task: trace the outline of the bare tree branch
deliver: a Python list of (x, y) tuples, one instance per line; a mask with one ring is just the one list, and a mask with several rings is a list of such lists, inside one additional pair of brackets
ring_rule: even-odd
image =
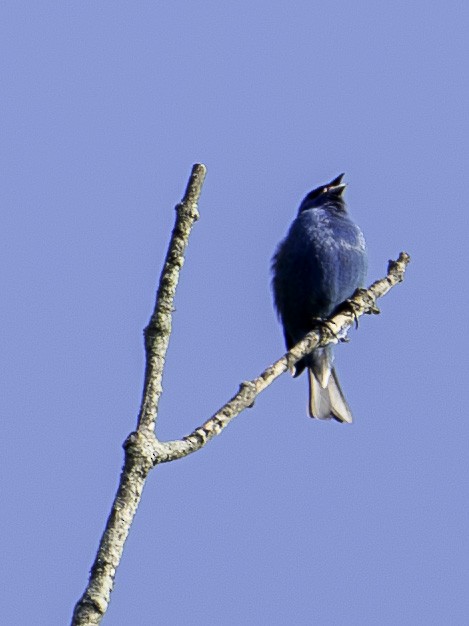
[(160, 278), (154, 310), (149, 323), (145, 330), (146, 365), (143, 398), (138, 421), (138, 429), (154, 430), (157, 415), (159, 399), (162, 392), (161, 384), (165, 359), (171, 333), (172, 323), (173, 303), (180, 272), (184, 262), (184, 255), (192, 227), (199, 216), (197, 204), (200, 195), (206, 172), (205, 166), (201, 164), (194, 164), (183, 200), (176, 208), (177, 214), (176, 220), (164, 265)]
[(194, 164), (183, 200), (176, 206), (176, 219), (160, 279), (154, 311), (145, 332), (146, 363), (143, 395), (136, 433), (147, 434), (138, 439), (139, 446), (125, 445), (125, 460), (116, 496), (91, 571), (88, 585), (83, 595), (76, 605), (72, 621), (73, 626), (99, 624), (108, 607), (116, 571), (120, 561), (126, 539), (140, 500), (144, 484), (149, 472), (154, 465), (154, 431), (159, 401), (162, 391), (161, 380), (170, 336), (174, 297), (191, 229), (198, 217), (197, 204), (207, 169), (201, 164)]
[[(330, 343), (337, 343), (345, 338), (347, 330), (364, 314), (379, 313), (375, 301), (386, 294), (394, 286), (403, 280), (405, 271), (410, 259), (407, 253), (401, 252), (397, 261), (389, 261), (387, 275), (370, 286), (368, 290), (359, 290), (341, 309), (338, 313), (312, 331), (281, 358), (266, 369), (255, 379), (241, 383), (239, 391), (207, 421), (183, 439), (165, 442), (154, 440), (155, 463), (167, 462), (182, 458), (200, 449), (211, 439), (218, 434), (241, 412), (252, 405), (256, 397), (276, 379), (288, 370), (297, 362), (318, 346), (325, 346)], [(134, 432), (127, 441), (128, 445), (133, 442)]]
[(254, 379), (241, 384), (238, 392), (206, 422), (182, 439), (164, 442), (158, 440), (154, 432), (160, 395), (162, 391), (161, 380), (170, 335), (174, 296), (191, 228), (198, 218), (197, 205), (206, 171), (203, 165), (195, 164), (184, 197), (177, 207), (177, 215), (164, 267), (161, 275), (154, 312), (145, 331), (146, 365), (143, 398), (136, 432), (131, 433), (124, 444), (125, 460), (116, 497), (91, 572), (88, 586), (75, 608), (72, 626), (94, 625), (100, 622), (108, 607), (116, 571), (120, 561), (127, 536), (141, 497), (143, 487), (149, 472), (155, 465), (182, 458), (198, 450), (219, 433), (241, 412), (252, 405), (256, 397), (277, 378), (315, 348), (344, 340), (348, 329), (364, 314), (378, 313), (376, 301), (402, 280), (411, 257), (403, 251), (397, 260), (389, 262), (387, 275), (370, 286), (368, 290), (359, 290), (335, 315), (312, 331), (287, 353)]

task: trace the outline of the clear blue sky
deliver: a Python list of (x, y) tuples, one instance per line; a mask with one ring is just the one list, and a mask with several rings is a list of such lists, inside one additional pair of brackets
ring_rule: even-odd
[(157, 469), (150, 477), (128, 541), (105, 624), (284, 625), (469, 624), (468, 386), (467, 329), (468, 206), (468, 3), (459, 2), (187, 2), (5, 2), (0, 8), (1, 49), (0, 190), (2, 482), (1, 486), (2, 622), (10, 626), (66, 624), (85, 583), (114, 495), (123, 458), (121, 443), (134, 427), (140, 400), (144, 364), (142, 334), (154, 302), (155, 289), (178, 202), (194, 161), (207, 164), (208, 173), (178, 292), (158, 427), (161, 439), (181, 437), (213, 413), (239, 386), (284, 353), (282, 335), (271, 306), (269, 258), (308, 190), (345, 170), (350, 211), (367, 236), (370, 259), (369, 282), (383, 276), (389, 259), (406, 249), (413, 257), (406, 281), (381, 301), (382, 316), (364, 319), (349, 345), (339, 347), (336, 364), (356, 421), (351, 427), (306, 418), (307, 380), (284, 376), (201, 453)]

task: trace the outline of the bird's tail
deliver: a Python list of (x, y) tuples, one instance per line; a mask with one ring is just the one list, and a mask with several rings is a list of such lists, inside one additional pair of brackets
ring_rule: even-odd
[(312, 368), (308, 368), (309, 382), (309, 413), (312, 418), (325, 419), (335, 418), (337, 421), (351, 423), (353, 420), (352, 415), (341, 388), (334, 368), (329, 369), (329, 375), (318, 378)]

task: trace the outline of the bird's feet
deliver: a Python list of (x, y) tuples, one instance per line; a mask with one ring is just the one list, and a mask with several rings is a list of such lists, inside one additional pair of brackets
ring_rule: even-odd
[(336, 324), (332, 320), (328, 319), (327, 320), (322, 318), (314, 317), (312, 320), (313, 324), (325, 329), (339, 342), (348, 342), (349, 340), (347, 336), (341, 335), (341, 331), (338, 332)]
[(368, 309), (364, 312), (367, 314), (379, 314), (380, 311), (375, 302), (369, 302), (370, 298), (367, 290), (362, 288), (357, 288), (352, 297), (344, 301), (340, 308), (338, 312), (350, 313), (353, 317), (355, 322), (355, 327), (358, 328), (358, 313), (362, 307), (353, 299), (356, 297), (360, 297), (364, 298), (366, 303), (368, 303)]

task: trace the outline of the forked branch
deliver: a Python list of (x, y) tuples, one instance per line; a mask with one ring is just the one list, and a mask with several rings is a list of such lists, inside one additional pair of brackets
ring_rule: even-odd
[(170, 336), (174, 297), (190, 232), (198, 216), (197, 204), (206, 172), (205, 165), (195, 164), (183, 199), (176, 209), (176, 220), (160, 279), (154, 311), (145, 332), (146, 367), (142, 402), (136, 431), (130, 434), (124, 444), (125, 459), (118, 489), (91, 571), (88, 585), (83, 595), (76, 605), (71, 626), (97, 625), (107, 610), (116, 572), (131, 525), (138, 506), (146, 479), (151, 469), (156, 465), (182, 458), (198, 450), (227, 426), (234, 417), (253, 404), (257, 396), (277, 378), (315, 348), (343, 340), (350, 326), (363, 314), (378, 313), (376, 301), (402, 280), (411, 257), (403, 251), (397, 260), (389, 262), (387, 275), (370, 286), (368, 290), (360, 290), (329, 320), (309, 333), (305, 338), (253, 380), (241, 383), (239, 391), (209, 419), (187, 436), (179, 440), (160, 442), (154, 432), (162, 388), (161, 384), (164, 364)]

